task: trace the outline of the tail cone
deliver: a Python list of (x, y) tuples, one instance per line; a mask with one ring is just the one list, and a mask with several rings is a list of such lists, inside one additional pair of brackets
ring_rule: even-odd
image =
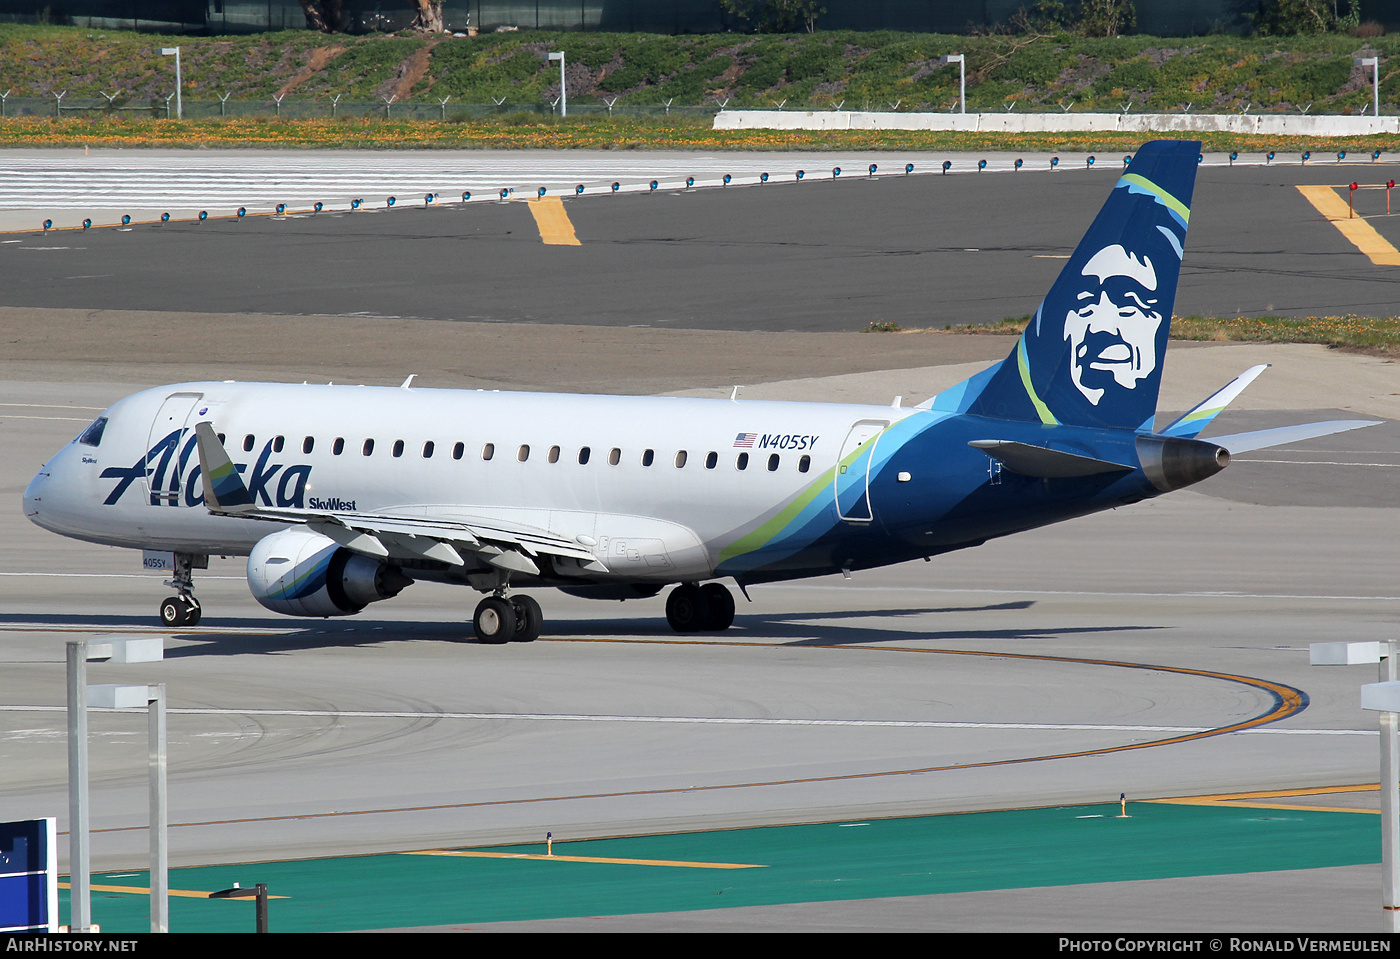
[(1227, 449), (1207, 441), (1152, 435), (1137, 437), (1136, 446), (1141, 468), (1155, 487), (1162, 492), (1169, 492), (1194, 484), (1219, 472), (1230, 463), (1230, 454)]

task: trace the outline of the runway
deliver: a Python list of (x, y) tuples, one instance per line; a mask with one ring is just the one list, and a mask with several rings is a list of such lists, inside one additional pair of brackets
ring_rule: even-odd
[[(239, 560), (216, 560), (196, 579), (206, 615), (199, 629), (172, 634), (161, 665), (92, 667), (91, 682), (166, 682), (170, 693), (172, 864), (205, 864), (539, 841), (547, 830), (564, 839), (1085, 803), (1376, 782), (1374, 721), (1360, 710), (1357, 689), (1375, 667), (1309, 668), (1310, 641), (1391, 639), (1399, 606), (1393, 545), (1400, 537), (1400, 415), (1392, 363), (1310, 347), (1183, 345), (1169, 351), (1161, 408), (1182, 410), (1255, 361), (1275, 365), (1215, 428), (1222, 432), (1343, 415), (1384, 418), (1382, 426), (1246, 456), (1196, 489), (921, 563), (835, 579), (755, 588), (726, 635), (684, 640), (667, 631), (659, 602), (598, 603), (544, 595), (548, 631), (537, 644), (491, 647), (463, 641), (473, 597), (424, 583), (352, 620), (306, 623), (272, 617), (249, 598)], [(226, 316), (150, 305), (166, 278), (115, 245), (85, 250), (127, 272), (95, 311), (12, 257), (0, 267), (0, 323), (11, 351), (0, 363), (0, 498), (14, 505), (36, 467), (111, 401), (145, 384), (230, 375), (401, 382), (400, 364), (421, 362), (419, 384), (715, 394), (743, 376), (746, 397), (921, 399), (1011, 349), (1003, 338), (796, 332), (789, 318), (760, 322), (775, 301), (806, 292), (734, 272), (706, 315), (662, 330), (589, 325), (585, 310), (568, 326), (246, 314), (275, 304), (256, 289), (210, 283), (205, 299)], [(0, 688), (0, 799), (10, 817), (66, 814), (62, 662), (66, 640), (150, 633), (163, 587), (130, 554), (66, 541), (26, 523), (16, 505), (0, 514), (0, 634), (5, 638)], [(125, 714), (93, 714), (94, 868), (139, 866), (145, 854), (144, 718)], [(1354, 272), (1383, 287), (1394, 271), (1368, 264), (1322, 221), (1276, 242), (1326, 246), (1334, 279), (1297, 279), (1242, 252), (1236, 269), (1322, 299)], [(382, 243), (402, 257), (418, 249), (392, 214), (363, 219), (353, 234), (299, 220), (265, 225), (290, 250)], [(1331, 915), (1356, 882), (1330, 889), (1303, 872), (1272, 887), (1302, 929)], [(832, 212), (795, 186), (772, 192), (762, 219), (814, 237)], [(889, 182), (862, 187), (871, 222), (891, 223), (908, 197)], [(828, 269), (819, 245), (795, 247), (786, 276), (809, 286)], [(718, 190), (681, 198), (717, 233), (735, 195)], [(855, 902), (825, 915), (872, 929), (902, 906)], [(1083, 218), (1075, 187), (1049, 191), (1038, 222)], [(509, 246), (526, 275), (556, 252), (532, 241), (482, 240), (482, 249)], [(1113, 914), (1072, 896), (1066, 926), (1090, 929)], [(646, 290), (615, 287), (576, 291), (579, 301), (641, 303)], [(1257, 185), (1281, 200), (1260, 214), (1265, 225), (1295, 216), (1297, 191)], [(166, 265), (177, 247), (151, 233), (124, 234)], [(989, 236), (1026, 211), (988, 208), (977, 229)], [(803, 912), (763, 912), (781, 927), (802, 927)], [(959, 926), (931, 897), (919, 897), (944, 929)], [(1193, 229), (1229, 231), (1199, 205)], [(655, 237), (627, 244), (641, 258), (665, 243)], [(929, 299), (912, 283), (894, 298)], [(1108, 177), (1081, 180), (1101, 195)]]

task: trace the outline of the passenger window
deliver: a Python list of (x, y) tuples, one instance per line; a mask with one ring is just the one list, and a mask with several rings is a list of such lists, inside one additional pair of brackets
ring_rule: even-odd
[(558, 462), (560, 454), (560, 447), (556, 445), (551, 447), (548, 453), (548, 462), (553, 464)]
[(333, 442), (332, 451), (333, 455), (338, 456), (342, 454), (344, 449), (344, 438), (337, 437)]
[(520, 445), (517, 456), (518, 461), (522, 463), (528, 461), (530, 450), (529, 445)]
[(303, 441), (302, 448), (303, 454), (310, 454), (314, 447), (314, 439), (310, 436), (306, 436)]
[(736, 468), (741, 471), (746, 470), (749, 459), (749, 454), (746, 452), (741, 452), (738, 456), (736, 462)]
[(811, 459), (809, 455), (804, 455), (799, 459), (798, 470), (802, 473), (807, 473), (810, 468)]
[(621, 450), (618, 448), (613, 448), (609, 454), (609, 465), (616, 466), (620, 463), (621, 455)]
[(459, 460), (463, 457), (465, 449), (464, 443), (458, 442), (454, 445), (452, 455), (454, 460)]
[(488, 443), (484, 445), (482, 453), (482, 458), (484, 461), (488, 461), (492, 459), (494, 455), (494, 443)]
[(654, 450), (648, 449), (643, 452), (641, 462), (644, 467), (651, 467), (654, 461)]
[(403, 440), (396, 440), (392, 448), (392, 455), (396, 458), (401, 457), (404, 451), (405, 445)]
[(226, 435), (222, 433), (218, 433), (217, 435), (221, 445), (226, 442)]
[(106, 417), (99, 417), (79, 436), (77, 442), (94, 447), (99, 447), (108, 419)]
[(687, 452), (683, 450), (677, 452), (675, 459), (675, 467), (679, 469), (685, 467), (687, 460)]
[(707, 469), (715, 469), (718, 461), (718, 456), (716, 452), (712, 451), (706, 456), (705, 467)]
[(283, 451), (285, 442), (283, 436), (279, 435), (274, 437), (273, 444), (272, 443), (273, 452), (280, 453)]
[(243, 449), (246, 453), (252, 451), (255, 445), (255, 437), (251, 434), (245, 436), (243, 444)]
[(578, 461), (580, 465), (585, 465), (589, 462), (591, 451), (589, 447), (585, 446), (580, 449), (578, 457)]
[(374, 439), (365, 439), (362, 449), (362, 454), (367, 457), (373, 454), (372, 453), (374, 448)]
[(769, 472), (776, 471), (779, 467), (780, 458), (778, 454), (771, 454), (768, 460), (767, 468)]
[(424, 443), (422, 454), (424, 459), (431, 458), (435, 450), (435, 442), (430, 440)]

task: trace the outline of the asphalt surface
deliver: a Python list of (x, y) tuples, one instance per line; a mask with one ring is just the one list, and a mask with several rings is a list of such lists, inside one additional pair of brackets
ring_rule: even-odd
[[(1112, 187), (1117, 170), (1108, 162), (1089, 169), (976, 174), (786, 179), (755, 186), (570, 197), (563, 202), (581, 245), (545, 246), (524, 201), (383, 207), (276, 218), (267, 215), (11, 236), (0, 247), (0, 305), (179, 312), (365, 315), (455, 320), (766, 331), (853, 331), (875, 322), (914, 328), (994, 321), (1031, 314)], [(1293, 188), (1299, 184), (1364, 182), (1356, 204), (1384, 236), (1400, 242), (1400, 222), (1383, 216), (1386, 190), (1373, 188), (1395, 174), (1393, 163), (1201, 167), (1176, 314), (1390, 315), (1400, 299), (1394, 268), (1372, 265)]]
[[(1370, 429), (1248, 455), (1196, 489), (921, 563), (840, 579), (755, 588), (723, 642), (674, 643), (658, 602), (603, 604), (541, 594), (548, 620), (544, 641), (496, 648), (462, 642), (473, 597), (424, 583), (350, 621), (303, 623), (269, 615), (249, 597), (238, 560), (216, 561), (196, 580), (206, 613), (200, 628), (171, 635), (162, 665), (93, 667), (92, 682), (167, 682), (170, 693), (172, 864), (236, 862), (561, 838), (1007, 808), (1376, 782), (1375, 727), (1356, 696), (1376, 667), (1309, 668), (1310, 641), (1392, 639), (1400, 601), (1393, 570), (1400, 533), (1400, 414), (1393, 363), (1312, 348), (1202, 345), (1170, 350), (1162, 409), (1184, 409), (1250, 364), (1275, 363), (1215, 433), (1332, 417), (1384, 419)], [(1039, 176), (993, 176), (796, 185), (569, 202), (582, 247), (544, 247), (522, 204), (25, 237), (0, 251), (0, 327), (11, 350), (0, 362), (1, 534), (0, 653), (0, 797), (8, 816), (64, 815), (63, 642), (147, 633), (165, 588), (128, 553), (66, 541), (26, 523), (16, 504), (27, 478), (105, 405), (140, 386), (207, 375), (399, 383), (411, 362), (435, 384), (726, 394), (875, 400), (935, 392), (1010, 349), (1003, 338), (801, 333), (795, 317), (842, 313), (820, 293), (865, 282), (860, 323), (942, 303), (945, 288), (987, 297), (962, 249), (919, 247), (825, 240), (829, 222), (872, 243), (882, 222), (913, 244), (915, 197), (971, 212), (980, 189), (982, 219), (938, 218), (937, 223), (990, 241), (994, 224), (1027, 223), (990, 256), (1008, 267), (992, 287), (992, 314), (1037, 269), (1042, 293), (1055, 265), (1032, 254), (1069, 250), (1111, 182), (1096, 172)], [(1335, 927), (1371, 882), (1367, 866), (1246, 876), (824, 904), (826, 928), (1115, 928), (1240, 927), (1266, 891), (1272, 920), (1303, 930)], [(1272, 171), (1204, 170), (1178, 312), (1196, 282), (1330, 304), (1329, 296), (1386, 289), (1395, 268), (1373, 267)], [(302, 300), (377, 296), (375, 281), (445, 245), (480, 251), (459, 263), (514, 265), (516, 299), (542, 304), (551, 291), (572, 307), (568, 326), (252, 315)], [(94, 714), (94, 867), (138, 866), (145, 858), (144, 719)], [(626, 928), (808, 928), (812, 908), (763, 906), (699, 916), (634, 918)], [(1270, 714), (1278, 700), (1257, 681), (1303, 690), (1308, 705), (1263, 728), (1216, 736), (1210, 730)], [(1208, 183), (1241, 174), (1220, 202), (1255, 191), (1257, 218), (1203, 213)], [(396, 316), (429, 316), (450, 283), (398, 285)], [(586, 329), (644, 309), (664, 310), (690, 329)], [(84, 274), (115, 273), (102, 296), (46, 273), (78, 253)], [(437, 228), (479, 216), (499, 228), (466, 238)], [(692, 261), (658, 284), (638, 264), (681, 261)], [(1211, 230), (1235, 233), (1234, 252), (1209, 258)], [(566, 256), (598, 257), (610, 274), (594, 279)], [(1028, 904), (1024, 924), (997, 924), (1011, 899)], [(240, 252), (215, 271), (214, 247)], [(861, 280), (856, 260), (888, 281)], [(146, 303), (171, 276), (166, 301)], [(205, 264), (203, 290), (186, 268)]]

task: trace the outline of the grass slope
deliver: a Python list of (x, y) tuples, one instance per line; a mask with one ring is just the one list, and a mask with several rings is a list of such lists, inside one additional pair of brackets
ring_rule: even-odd
[[(280, 92), (291, 99), (326, 99), (337, 94), (363, 102), (397, 94), (399, 101), (489, 103), (496, 99), (534, 107), (558, 94), (558, 69), (541, 57), (546, 50), (565, 50), (571, 101), (581, 103), (619, 96), (622, 104), (769, 106), (829, 108), (947, 110), (958, 95), (958, 69), (937, 64), (944, 53), (966, 53), (969, 109), (1119, 110), (1130, 102), (1134, 111), (1265, 111), (1357, 113), (1370, 101), (1370, 87), (1352, 58), (1379, 54), (1386, 67), (1381, 83), (1382, 110), (1400, 101), (1399, 38), (1360, 40), (1346, 36), (1275, 38), (1221, 36), (1174, 39), (1139, 36), (1091, 39), (1068, 36), (988, 37), (831, 31), (805, 35), (669, 35), (527, 32), (433, 39), (407, 35), (327, 36), (305, 31), (222, 37), (178, 37), (69, 27), (0, 25), (0, 87), (19, 97), (43, 97), (65, 91), (73, 98), (122, 92), (117, 102), (163, 98), (171, 86), (170, 61), (159, 56), (161, 46), (181, 45), (186, 98), (268, 100)], [(425, 46), (429, 48), (425, 71), (414, 67)]]

